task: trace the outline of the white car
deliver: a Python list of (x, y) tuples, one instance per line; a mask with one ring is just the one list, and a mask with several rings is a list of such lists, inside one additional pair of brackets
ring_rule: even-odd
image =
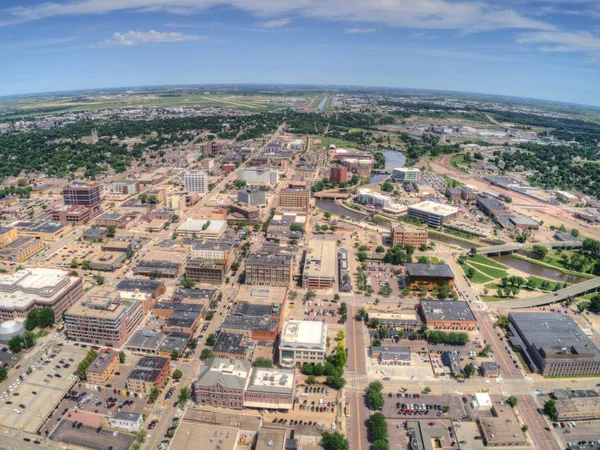
[(17, 414), (20, 414), (21, 413), (20, 410), (16, 409), (13, 409), (13, 412)]

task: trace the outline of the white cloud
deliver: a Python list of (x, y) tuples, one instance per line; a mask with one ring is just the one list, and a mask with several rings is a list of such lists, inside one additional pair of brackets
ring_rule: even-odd
[(127, 46), (132, 46), (140, 44), (159, 43), (172, 43), (197, 40), (200, 39), (200, 36), (190, 35), (186, 35), (175, 32), (159, 32), (152, 30), (147, 32), (135, 31), (129, 31), (125, 33), (115, 32), (111, 39), (106, 40), (105, 43)]
[(258, 16), (265, 18), (265, 23), (281, 23), (282, 19), (270, 19), (294, 13), (301, 16), (329, 20), (339, 20), (370, 24), (384, 24), (391, 27), (419, 29), (445, 29), (467, 31), (478, 31), (504, 29), (555, 30), (553, 25), (543, 21), (532, 19), (511, 9), (501, 7), (491, 0), (484, 1), (458, 0), (306, 0), (283, 1), (261, 0), (74, 0), (67, 3), (44, 3), (32, 6), (23, 6), (0, 10), (0, 25), (5, 25), (57, 16), (70, 16), (88, 14), (104, 14), (116, 11), (161, 11), (175, 13), (192, 13), (204, 11), (215, 6), (228, 5)]
[(378, 30), (375, 28), (349, 28), (345, 30), (347, 33), (358, 34), (374, 33)]
[(600, 56), (600, 36), (587, 31), (580, 31), (578, 32), (542, 32), (526, 33), (519, 37), (518, 43), (523, 44), (537, 44), (542, 51), (549, 52), (561, 52), (586, 53), (595, 56)]
[(286, 18), (282, 18), (280, 19), (275, 19), (261, 22), (257, 22), (256, 25), (262, 28), (271, 29), (283, 27), (291, 22), (290, 19)]

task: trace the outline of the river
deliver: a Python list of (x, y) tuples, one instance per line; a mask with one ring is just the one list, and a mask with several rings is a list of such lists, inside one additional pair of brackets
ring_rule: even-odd
[(344, 215), (347, 217), (358, 220), (362, 220), (367, 215), (356, 211), (347, 209), (340, 204), (332, 200), (316, 200), (316, 206), (321, 209), (338, 215)]
[(492, 257), (491, 259), (495, 260), (505, 265), (531, 275), (555, 281), (566, 282), (572, 284), (578, 283), (583, 281), (586, 279), (575, 276), (565, 274), (557, 270), (543, 267), (526, 261), (514, 258), (510, 255), (503, 255), (498, 257)]
[[(395, 168), (399, 167), (403, 167), (406, 163), (406, 158), (404, 154), (400, 152), (391, 150), (383, 151), (383, 154), (386, 157), (385, 170), (390, 171)], [(383, 174), (377, 174), (373, 175), (369, 181), (370, 184), (374, 184), (379, 183), (385, 179), (389, 177), (389, 175)]]

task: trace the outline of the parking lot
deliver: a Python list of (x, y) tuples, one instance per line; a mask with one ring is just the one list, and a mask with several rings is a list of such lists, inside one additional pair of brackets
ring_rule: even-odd
[(65, 397), (57, 407), (52, 417), (41, 431), (44, 435), (52, 433), (57, 426), (60, 418), (66, 416), (69, 410), (103, 414), (110, 416), (116, 411), (131, 412), (143, 412), (144, 408), (147, 403), (146, 399), (136, 397), (134, 393), (128, 393), (125, 386), (127, 377), (134, 367), (137, 358), (129, 356), (128, 361), (120, 366), (116, 374), (109, 380), (108, 387), (100, 387), (77, 381), (69, 391), (65, 393)]
[(375, 293), (374, 295), (378, 294), (382, 288), (387, 288), (391, 291), (389, 297), (399, 297), (404, 286), (404, 282), (401, 275), (393, 273), (398, 270), (398, 267), (393, 265), (381, 262), (371, 262), (366, 265), (365, 274), (368, 278), (368, 282)]
[[(458, 420), (468, 415), (468, 410), (462, 401), (460, 397), (447, 394), (441, 395), (431, 395), (420, 393), (405, 393), (401, 392), (385, 392), (384, 415), (388, 418), (395, 418), (423, 420), (441, 419), (439, 418)], [(442, 412), (447, 407), (447, 413)]]
[(83, 241), (79, 241), (74, 240), (68, 244), (70, 245), (60, 248), (46, 263), (54, 267), (58, 267), (69, 268), (73, 259), (76, 259), (80, 263), (84, 260), (89, 260), (93, 255), (101, 252), (100, 244)]
[(78, 414), (73, 414), (72, 417), (65, 417), (59, 424), (50, 438), (52, 440), (87, 448), (102, 450), (110, 448), (114, 450), (126, 450), (130, 448), (134, 440), (134, 436), (129, 434), (114, 432), (110, 430), (102, 428), (102, 417), (95, 415), (88, 415), (82, 413)]
[(593, 421), (585, 422), (576, 422), (576, 426), (572, 428), (565, 427), (555, 430), (566, 449), (569, 447), (576, 448), (575, 444), (584, 448), (586, 444), (589, 444), (589, 441), (593, 441), (593, 449), (600, 447), (600, 443), (596, 442), (600, 437), (600, 433), (598, 430), (598, 423)]
[(6, 387), (2, 394), (3, 399), (0, 404), (0, 423), (11, 428), (20, 429), (26, 432), (34, 433), (39, 429), (67, 391), (78, 381), (73, 374), (79, 362), (83, 357), (83, 351), (76, 347), (54, 347), (56, 351), (41, 361), (33, 365), (31, 374), (27, 376), (24, 367), (23, 372), (24, 379)]

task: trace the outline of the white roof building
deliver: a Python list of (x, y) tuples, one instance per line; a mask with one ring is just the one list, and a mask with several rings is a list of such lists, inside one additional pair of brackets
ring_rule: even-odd
[(224, 220), (210, 220), (187, 218), (177, 229), (178, 233), (190, 235), (195, 234), (200, 237), (211, 238), (220, 238), (224, 233), (227, 227), (227, 222)]

